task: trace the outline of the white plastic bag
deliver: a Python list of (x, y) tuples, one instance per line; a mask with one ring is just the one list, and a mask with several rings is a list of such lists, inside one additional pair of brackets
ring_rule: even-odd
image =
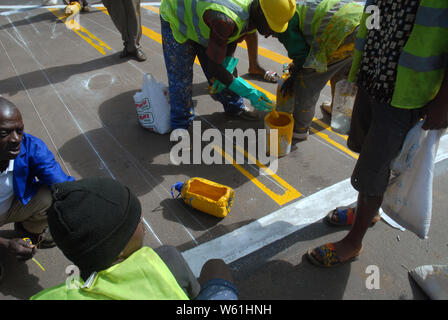
[(408, 272), (426, 294), (433, 300), (448, 300), (448, 265), (425, 265), (416, 268), (412, 270)]
[(142, 91), (138, 92), (134, 95), (134, 101), (136, 106), (139, 123), (146, 129), (160, 134), (164, 134), (171, 131), (170, 118), (170, 107), (168, 99), (168, 89), (166, 85), (161, 82), (156, 81), (154, 77), (148, 73), (143, 76), (143, 82)]
[(403, 144), (401, 152), (391, 164), (391, 179), (384, 195), (382, 206), (383, 211), (391, 218), (399, 224), (414, 233), (419, 237), (423, 239), (427, 238), (431, 220), (433, 175), (435, 159), (440, 138), (445, 130), (423, 130), (421, 127), (424, 121), (420, 121), (408, 133)]

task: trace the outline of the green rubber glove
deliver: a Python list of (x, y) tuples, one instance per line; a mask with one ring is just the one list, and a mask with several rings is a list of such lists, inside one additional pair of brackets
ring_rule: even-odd
[(251, 86), (247, 81), (240, 77), (236, 77), (233, 81), (228, 88), (235, 93), (245, 98), (249, 99), (254, 107), (259, 110), (265, 111), (269, 111), (273, 109), (274, 105), (272, 102), (265, 94)]
[[(232, 74), (238, 62), (238, 59), (233, 57), (228, 56), (226, 57), (225, 57), (222, 64), (226, 69), (228, 71)], [(219, 93), (227, 87), (223, 84), (223, 83), (216, 79), (213, 83), (211, 88), (210, 89), (210, 94), (214, 94)]]

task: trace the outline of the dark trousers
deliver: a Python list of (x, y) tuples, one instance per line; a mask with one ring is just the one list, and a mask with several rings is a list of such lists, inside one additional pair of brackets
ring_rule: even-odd
[(124, 45), (128, 52), (132, 52), (139, 48), (140, 48), (140, 41), (142, 33), (141, 28), (140, 0), (101, 0), (107, 9), (110, 16), (114, 24), (121, 34)]

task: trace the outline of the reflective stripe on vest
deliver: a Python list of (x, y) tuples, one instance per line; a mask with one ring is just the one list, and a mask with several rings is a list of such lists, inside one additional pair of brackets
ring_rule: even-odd
[[(394, 107), (413, 109), (422, 107), (435, 98), (439, 90), (448, 66), (448, 0), (421, 0), (416, 16), (414, 25), (411, 34), (404, 47), (400, 55), (398, 63), (395, 87), (391, 103)], [(365, 13), (359, 30), (355, 44), (355, 54), (349, 78), (350, 81), (355, 81), (360, 67), (364, 48), (365, 40), (368, 31), (365, 25), (365, 21), (369, 14)], [(370, 0), (366, 3), (366, 7), (374, 2)]]
[(418, 11), (415, 22), (415, 24), (428, 27), (435, 27), (448, 28), (448, 9), (435, 8), (425, 7), (421, 6)]
[(429, 72), (434, 70), (443, 69), (448, 65), (448, 53), (437, 55), (438, 56), (421, 57), (414, 55), (408, 52), (403, 51), (400, 56), (399, 61), (399, 66), (405, 67), (413, 70), (417, 72)]
[[(234, 17), (229, 17), (234, 21), (238, 28), (238, 33), (229, 39), (229, 42), (233, 41), (239, 37), (242, 29), (249, 18), (248, 7), (251, 1), (247, 0), (238, 1), (247, 7), (242, 7), (236, 2), (229, 0), (176, 0), (176, 13), (177, 17), (175, 17), (179, 23), (178, 30), (184, 37), (191, 38), (188, 33), (188, 22), (194, 30), (196, 38), (190, 39), (197, 42), (204, 46), (208, 45), (209, 38), (207, 34), (208, 31), (201, 29), (201, 24), (202, 16), (198, 16), (198, 7), (199, 3), (209, 3), (211, 9), (216, 8), (220, 6), (234, 13), (239, 19), (239, 21), (235, 21)], [(187, 11), (189, 16), (191, 13), (191, 20), (186, 20), (185, 16)]]

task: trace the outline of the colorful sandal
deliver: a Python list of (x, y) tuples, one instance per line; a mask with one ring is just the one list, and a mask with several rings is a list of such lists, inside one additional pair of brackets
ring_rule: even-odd
[[(346, 206), (342, 207), (338, 207), (328, 213), (326, 217), (325, 216), (324, 221), (331, 225), (340, 226), (348, 226), (352, 225), (355, 217), (355, 206)], [(338, 221), (334, 220), (335, 215), (337, 215)]]
[[(325, 216), (323, 220), (330, 225), (337, 226), (351, 226), (353, 223), (355, 218), (355, 214), (356, 204), (348, 206), (338, 207), (328, 213), (326, 217)], [(370, 227), (373, 227), (376, 223), (376, 221), (375, 221), (371, 223)], [(333, 219), (336, 214), (338, 218), (338, 220), (337, 221)]]
[[(331, 268), (339, 265), (357, 260), (362, 250), (355, 256), (345, 261), (341, 262), (339, 258), (336, 254), (333, 243), (329, 243), (313, 249), (309, 249), (307, 253), (307, 257), (310, 262), (314, 265), (320, 267), (327, 268)], [(313, 253), (318, 254), (321, 260), (316, 258)]]

